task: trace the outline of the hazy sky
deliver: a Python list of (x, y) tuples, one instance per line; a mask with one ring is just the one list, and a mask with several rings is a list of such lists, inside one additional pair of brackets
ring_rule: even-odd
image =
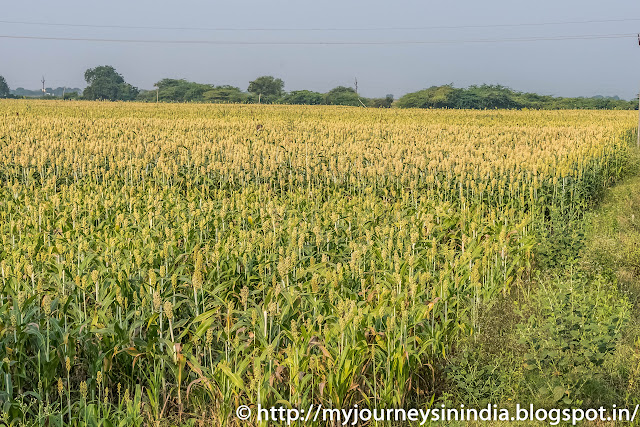
[[(634, 97), (640, 87), (640, 47), (636, 38), (625, 38), (474, 43), (469, 41), (517, 38), (633, 34), (640, 32), (640, 0), (493, 0), (483, 1), (335, 0), (313, 1), (252, 0), (214, 1), (118, 0), (95, 2), (72, 0), (43, 1), (21, 0), (2, 3), (0, 21), (124, 26), (185, 27), (190, 29), (146, 29), (32, 25), (0, 22), (0, 36), (18, 36), (152, 40), (200, 40), (240, 42), (318, 42), (467, 41), (453, 44), (313, 45), (269, 45), (157, 44), (19, 39), (0, 38), (0, 71), (11, 88), (37, 89), (44, 74), (47, 87), (84, 87), (83, 73), (87, 68), (107, 64), (112, 65), (131, 83), (141, 88), (152, 89), (154, 83), (165, 77), (182, 78), (204, 83), (229, 84), (246, 89), (250, 80), (261, 75), (273, 75), (284, 79), (286, 90), (309, 89), (324, 92), (338, 85), (352, 86), (356, 76), (363, 96), (400, 95), (434, 85), (453, 83), (457, 86), (486, 83), (498, 83), (520, 90), (562, 96), (618, 95), (628, 99)], [(210, 31), (193, 27), (257, 29), (364, 28), (370, 31)], [(468, 26), (463, 28), (395, 30), (389, 28), (429, 27)], [(566, 22), (615, 20), (611, 22), (572, 24)], [(559, 23), (566, 24), (502, 26), (506, 24)]]

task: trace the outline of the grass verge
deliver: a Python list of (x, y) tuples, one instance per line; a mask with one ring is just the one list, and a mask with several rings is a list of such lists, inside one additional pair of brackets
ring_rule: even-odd
[[(541, 270), (530, 282), (519, 284), (490, 307), (485, 307), (478, 333), (471, 339), (464, 343), (445, 368), (440, 401), (449, 407), (483, 407), (495, 403), (500, 407), (513, 408), (516, 403), (543, 408), (589, 408), (603, 406), (630, 407), (640, 403), (640, 179), (637, 166), (640, 156), (635, 156), (631, 176), (609, 190), (595, 209), (566, 228), (572, 232), (563, 236), (562, 255), (556, 258), (556, 265)], [(546, 245), (556, 251), (559, 241), (546, 241)]]

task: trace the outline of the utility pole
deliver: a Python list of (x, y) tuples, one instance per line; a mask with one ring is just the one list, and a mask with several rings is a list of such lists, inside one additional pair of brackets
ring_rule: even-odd
[(42, 88), (43, 98), (46, 94), (45, 85), (45, 79), (43, 75), (41, 82), (42, 82)]
[(156, 103), (160, 102), (159, 101), (159, 87), (157, 87), (156, 92)]
[(355, 79), (355, 91), (357, 95), (358, 93), (358, 85), (357, 76)]

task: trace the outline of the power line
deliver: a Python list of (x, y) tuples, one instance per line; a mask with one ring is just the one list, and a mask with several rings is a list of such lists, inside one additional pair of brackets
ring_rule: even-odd
[(635, 32), (625, 34), (602, 34), (532, 37), (506, 38), (478, 39), (438, 40), (411, 40), (389, 41), (240, 41), (218, 40), (176, 40), (132, 39), (90, 38), (32, 36), (8, 35), (0, 35), (1, 39), (45, 40), (58, 41), (74, 41), (116, 43), (158, 44), (197, 45), (423, 45), (485, 43), (524, 42), (551, 41), (580, 40), (636, 38)]
[(244, 32), (253, 31), (265, 32), (269, 31), (273, 31), (277, 32), (282, 31), (407, 31), (449, 29), (495, 28), (524, 27), (565, 25), (573, 25), (607, 23), (636, 22), (640, 21), (640, 18), (623, 18), (619, 19), (588, 20), (578, 21), (561, 21), (534, 23), (494, 24), (461, 25), (445, 26), (400, 27), (351, 28), (330, 27), (322, 28), (248, 28), (226, 27), (178, 27), (144, 26), (111, 25), (89, 24), (59, 23), (41, 22), (0, 20), (0, 23), (7, 24), (49, 26), (91, 28), (132, 29), (157, 30), (186, 31), (192, 30), (203, 31), (240, 31)]

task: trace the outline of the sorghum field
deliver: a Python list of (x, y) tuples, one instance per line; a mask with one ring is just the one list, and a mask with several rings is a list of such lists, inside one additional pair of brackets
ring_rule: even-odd
[(484, 333), (478, 319), (495, 298), (528, 279), (539, 263), (551, 255), (538, 250), (538, 243), (563, 233), (572, 219), (581, 217), (602, 191), (625, 173), (635, 132), (634, 112), (394, 110), (336, 107), (134, 104), (87, 102), (1, 101), (0, 106), (0, 380), (0, 399), (4, 420), (45, 425), (154, 425), (160, 419), (213, 421), (218, 424), (235, 424), (234, 409), (241, 404), (342, 407), (355, 404), (370, 407), (419, 407), (431, 403), (440, 366), (461, 340)]

